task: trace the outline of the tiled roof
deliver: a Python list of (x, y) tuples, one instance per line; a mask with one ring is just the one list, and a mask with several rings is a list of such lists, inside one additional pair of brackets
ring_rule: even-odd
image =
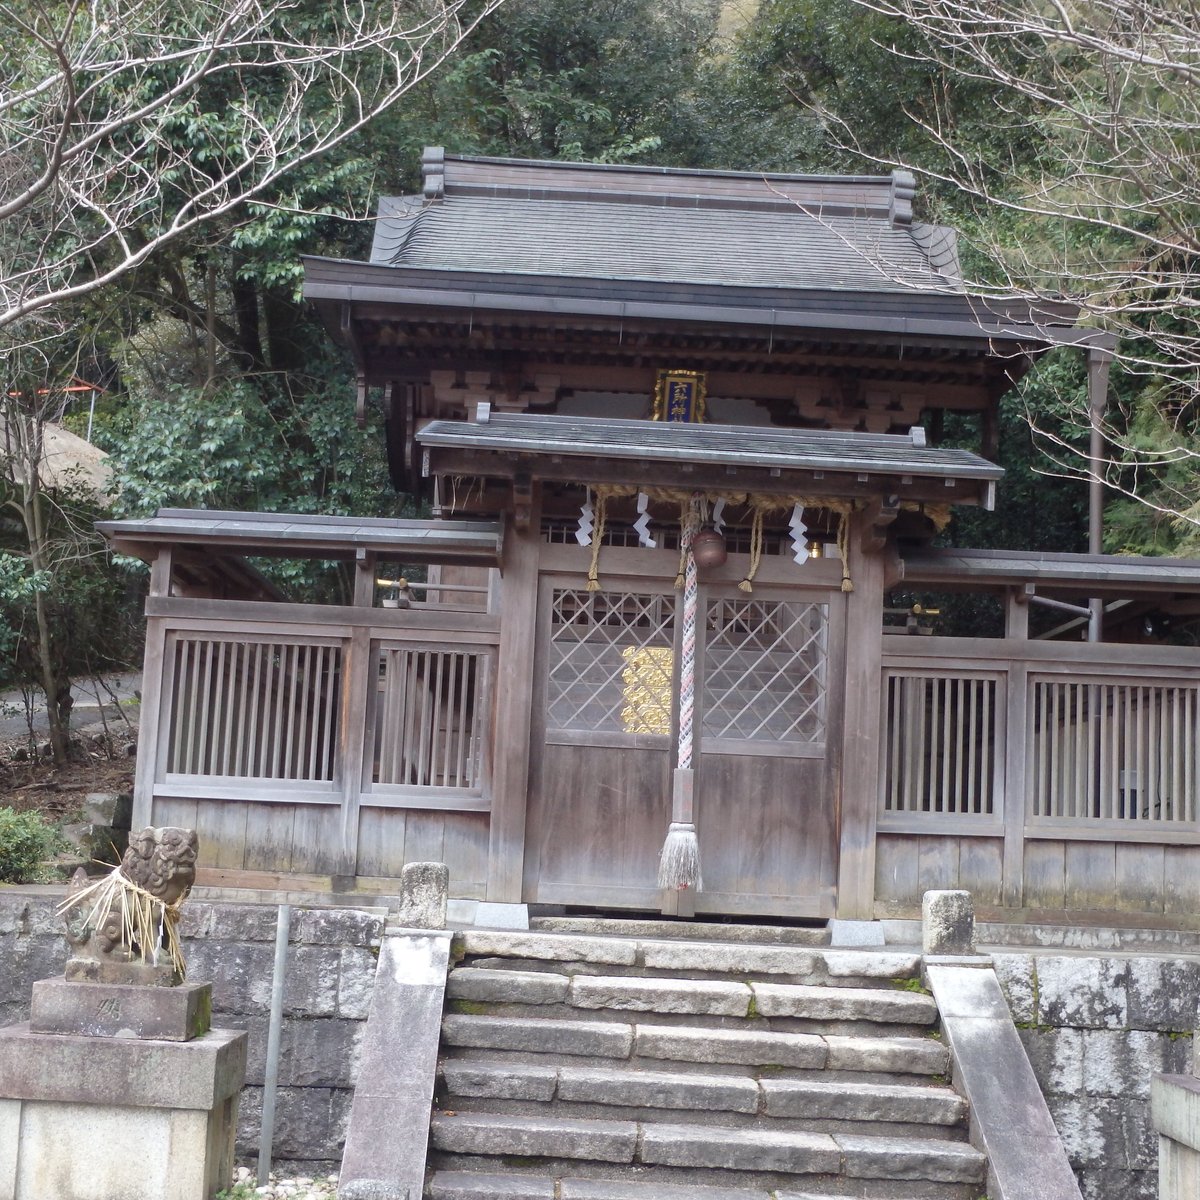
[(494, 414), (485, 422), (434, 420), (416, 435), (422, 445), (543, 454), (686, 462), (702, 464), (826, 471), (832, 473), (879, 473), (955, 479), (998, 480), (1004, 470), (969, 451), (926, 447), (915, 443), (912, 437), (784, 428), (691, 424), (527, 414)]
[(884, 216), (826, 215), (818, 210), (671, 206), (652, 196), (644, 203), (621, 200), (534, 198), (450, 194), (432, 202), (410, 197), (383, 199), (370, 261), (376, 264), (427, 270), (467, 270), (540, 276), (642, 280), (795, 289), (828, 289), (864, 292), (960, 291), (956, 282), (935, 270), (910, 226), (893, 226)]

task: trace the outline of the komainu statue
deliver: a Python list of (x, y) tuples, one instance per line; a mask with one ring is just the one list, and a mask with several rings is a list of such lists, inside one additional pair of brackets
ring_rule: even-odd
[(180, 909), (194, 881), (198, 842), (195, 830), (167, 827), (148, 827), (133, 835), (120, 865), (98, 880), (90, 880), (82, 868), (76, 871), (59, 911), (66, 917), (66, 937), (73, 951), (66, 968), (66, 978), (98, 982), (143, 983), (170, 986), (182, 982), (186, 972), (177, 932)]

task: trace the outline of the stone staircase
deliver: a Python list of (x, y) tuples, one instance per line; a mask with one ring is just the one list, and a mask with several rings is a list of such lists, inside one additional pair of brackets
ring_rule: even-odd
[(836, 1196), (891, 1200), (977, 1200), (985, 1190), (986, 1161), (966, 1140), (966, 1102), (947, 1084), (948, 1054), (938, 1035), (937, 1006), (919, 987), (919, 956), (891, 951), (580, 935), (564, 932), (509, 933), (478, 930), (455, 940), (458, 959), (449, 976), (426, 1194), (433, 1200), (810, 1200)]

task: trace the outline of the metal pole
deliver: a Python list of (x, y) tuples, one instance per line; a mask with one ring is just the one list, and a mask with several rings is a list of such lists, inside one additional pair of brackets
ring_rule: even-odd
[[(1088, 553), (1096, 555), (1102, 553), (1103, 509), (1104, 505), (1102, 471), (1102, 461), (1104, 454), (1103, 422), (1107, 401), (1109, 371), (1113, 357), (1110, 351), (1092, 348), (1088, 352), (1088, 396), (1090, 429), (1089, 462)], [(1093, 597), (1089, 602), (1088, 642), (1098, 642), (1102, 639), (1103, 600)]]
[(284, 904), (278, 907), (277, 925), (263, 1091), (257, 1176), (259, 1185), (266, 1186), (271, 1168), (276, 1097), (287, 951), (290, 926), (290, 905)]

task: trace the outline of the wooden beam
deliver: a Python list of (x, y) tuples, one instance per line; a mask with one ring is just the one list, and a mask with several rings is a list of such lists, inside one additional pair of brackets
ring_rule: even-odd
[(501, 574), (501, 621), (495, 693), (494, 739), (492, 744), (491, 805), (486, 896), (489, 901), (515, 903), (522, 899), (528, 790), (534, 650), (536, 630), (539, 557), (541, 548), (540, 525), (540, 487), (533, 485), (524, 527), (509, 526), (506, 532)]

